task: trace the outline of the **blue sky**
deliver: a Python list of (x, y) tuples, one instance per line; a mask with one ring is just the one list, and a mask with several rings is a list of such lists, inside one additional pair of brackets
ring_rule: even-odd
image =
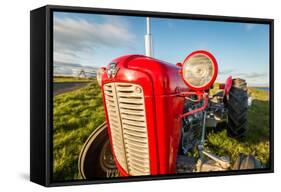
[[(228, 75), (245, 78), (251, 86), (269, 85), (269, 25), (261, 24), (240, 23), (190, 20), (158, 18), (151, 18), (151, 26), (153, 41), (154, 57), (174, 64), (183, 61), (186, 56), (193, 51), (200, 49), (208, 50), (216, 57), (219, 67), (218, 81), (222, 82), (226, 79)], [(117, 16), (90, 14), (67, 13), (57, 12), (54, 15), (54, 63), (65, 63), (71, 66), (72, 64), (93, 67), (98, 67), (107, 65), (111, 60), (122, 55), (131, 54), (144, 54), (144, 36), (146, 32), (146, 17)], [(59, 68), (62, 72), (64, 68)]]

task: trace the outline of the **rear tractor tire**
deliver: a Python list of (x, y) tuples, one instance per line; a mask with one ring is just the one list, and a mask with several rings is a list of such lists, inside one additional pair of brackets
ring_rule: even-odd
[(109, 140), (108, 132), (106, 123), (105, 122), (95, 129), (95, 130), (89, 137), (82, 148), (79, 157), (78, 166), (79, 172), (83, 179), (92, 179), (90, 180), (111, 177), (115, 177), (119, 175), (119, 173), (115, 164)]
[(238, 79), (233, 79), (232, 84), (232, 86), (229, 93), (229, 97), (227, 101), (226, 100), (226, 104), (228, 111), (228, 118), (227, 131), (229, 136), (235, 138), (240, 139), (244, 138), (247, 130), (247, 117), (248, 103), (247, 84), (245, 80), (237, 78)]

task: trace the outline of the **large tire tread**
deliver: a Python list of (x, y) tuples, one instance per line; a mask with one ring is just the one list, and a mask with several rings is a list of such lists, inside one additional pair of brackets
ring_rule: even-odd
[(228, 123), (227, 127), (228, 135), (235, 138), (240, 139), (244, 138), (247, 130), (247, 117), (248, 103), (247, 88), (247, 84), (245, 80), (241, 79), (233, 79), (232, 86), (230, 90), (229, 97), (227, 101), (228, 115)]

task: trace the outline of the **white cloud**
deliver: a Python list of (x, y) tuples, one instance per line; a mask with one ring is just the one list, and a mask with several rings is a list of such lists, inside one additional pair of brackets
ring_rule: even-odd
[(237, 76), (242, 76), (243, 78), (250, 79), (256, 79), (268, 77), (268, 74), (266, 73), (250, 72), (252, 73), (236, 73)]
[(249, 31), (255, 28), (256, 24), (252, 24), (249, 23), (245, 24), (245, 27), (247, 31)]
[(79, 75), (79, 73), (83, 70), (87, 75), (91, 75), (95, 73), (97, 69), (98, 68), (96, 68), (89, 66), (83, 66), (79, 64), (72, 63), (68, 63), (56, 61), (54, 61), (54, 75), (59, 76), (57, 75), (68, 76), (75, 76)]
[(227, 69), (225, 70), (219, 70), (219, 73), (217, 74), (222, 75), (228, 75), (232, 73), (233, 72), (235, 71), (232, 69)]
[(261, 86), (259, 85), (268, 86), (269, 84), (269, 78), (268, 73), (262, 72), (248, 72), (250, 73), (243, 72), (239, 72), (235, 70), (231, 69), (228, 70), (220, 71), (218, 75), (217, 81), (220, 82), (226, 82), (224, 81), (228, 78), (226, 77), (232, 76), (232, 78), (241, 78), (246, 80), (249, 86)]
[(81, 60), (87, 60), (88, 58), (92, 58), (99, 48), (108, 47), (116, 48), (121, 47), (131, 47), (136, 37), (129, 31), (129, 24), (125, 21), (118, 18), (114, 18), (113, 16), (108, 16), (103, 18), (105, 22), (98, 22), (88, 21), (84, 19), (80, 18), (61, 18), (55, 17), (54, 22), (54, 60), (59, 61), (73, 63), (80, 63)]

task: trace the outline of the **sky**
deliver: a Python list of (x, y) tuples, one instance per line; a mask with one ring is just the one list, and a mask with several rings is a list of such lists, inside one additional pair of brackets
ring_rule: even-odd
[[(219, 71), (217, 81), (222, 82), (231, 74), (233, 78), (238, 77), (246, 79), (250, 86), (268, 86), (269, 82), (269, 25), (263, 24), (224, 22), (196, 20), (157, 18), (151, 18), (151, 30), (153, 41), (153, 57), (175, 64), (184, 60), (187, 55), (196, 50), (206, 50), (212, 53), (218, 61)], [(144, 17), (101, 15), (89, 13), (74, 13), (54, 12), (54, 72), (60, 74), (71, 75), (71, 66), (77, 70), (80, 66), (89, 70), (98, 67), (105, 66), (112, 60), (120, 56), (130, 54), (145, 54), (144, 41), (144, 36), (146, 32), (146, 18)]]

